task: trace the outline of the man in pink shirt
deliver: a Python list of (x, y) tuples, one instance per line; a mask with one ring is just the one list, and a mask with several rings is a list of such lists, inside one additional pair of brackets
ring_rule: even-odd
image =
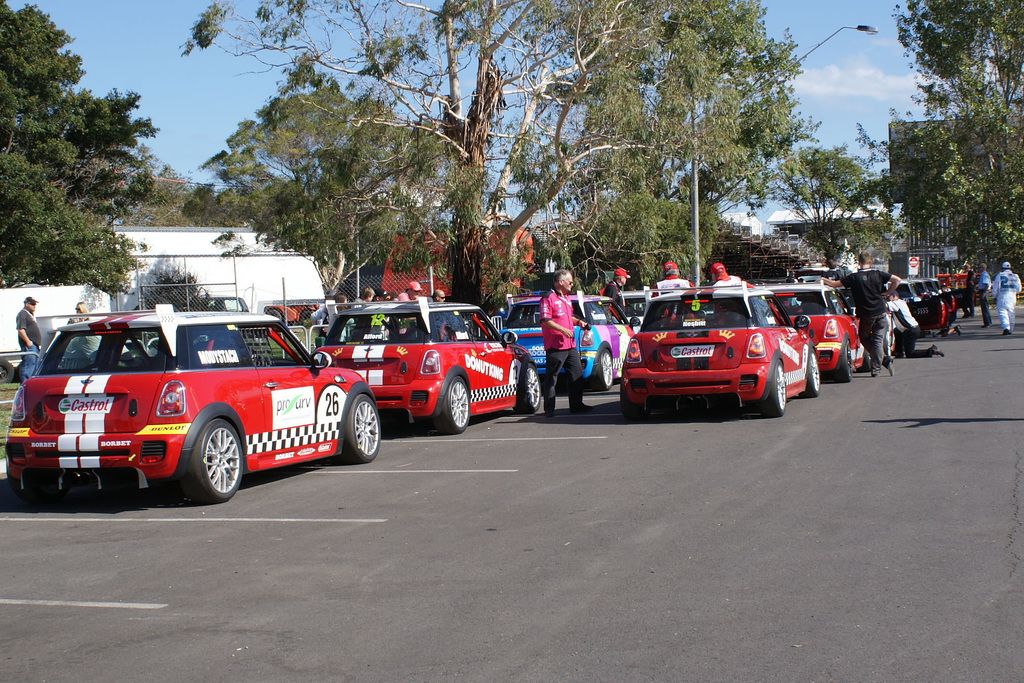
[(402, 301), (415, 301), (423, 292), (422, 285), (417, 281), (411, 281), (407, 284), (407, 288), (403, 292), (398, 295), (397, 300)]
[(554, 289), (539, 301), (539, 312), (544, 346), (546, 354), (545, 373), (542, 389), (544, 400), (544, 414), (548, 417), (554, 417), (557, 378), (564, 365), (569, 376), (568, 391), (570, 413), (584, 413), (594, 409), (583, 403), (583, 383), (581, 359), (575, 342), (574, 327), (578, 325), (586, 330), (588, 326), (586, 322), (572, 316), (572, 305), (568, 295), (572, 291), (573, 275), (569, 270), (561, 269), (554, 272)]

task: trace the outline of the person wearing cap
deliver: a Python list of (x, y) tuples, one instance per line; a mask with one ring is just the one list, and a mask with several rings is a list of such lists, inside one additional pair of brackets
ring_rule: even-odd
[(663, 280), (656, 282), (656, 289), (664, 289), (687, 288), (694, 286), (690, 281), (679, 276), (679, 267), (673, 262), (669, 261), (664, 264), (663, 269)]
[(431, 297), (434, 302), (444, 302), (446, 299), (446, 294), (444, 290), (440, 288), (436, 288), (432, 293)]
[(417, 281), (410, 281), (404, 291), (398, 295), (397, 300), (402, 301), (412, 301), (417, 299), (423, 292), (422, 285)]
[(29, 296), (24, 301), (24, 308), (16, 315), (16, 325), (21, 351), (26, 353), (21, 357), (20, 372), (21, 380), (25, 381), (37, 373), (38, 368), (40, 348), (42, 342), (40, 329), (35, 317), (37, 302), (33, 297)]
[(1002, 271), (992, 278), (992, 293), (996, 303), (996, 308), (1002, 329), (1002, 334), (1009, 335), (1013, 332), (1015, 320), (1015, 307), (1017, 294), (1021, 291), (1021, 283), (1018, 275), (1012, 272), (1009, 262), (1002, 262)]
[(884, 348), (884, 343), (889, 327), (887, 312), (887, 298), (896, 291), (901, 279), (897, 276), (890, 273), (872, 268), (873, 258), (870, 252), (864, 250), (858, 256), (859, 271), (838, 280), (822, 277), (821, 282), (833, 288), (846, 287), (851, 293), (854, 300), (858, 322), (858, 336), (870, 359), (869, 366), (871, 377), (877, 377), (883, 366), (892, 377), (894, 373), (894, 361)]
[(710, 268), (711, 278), (713, 287), (735, 286), (741, 286), (745, 283), (741, 278), (734, 276), (728, 274), (725, 267), (722, 263), (714, 263)]
[(625, 302), (622, 290), (629, 276), (626, 270), (622, 268), (617, 268), (614, 272), (611, 281), (609, 281), (601, 292), (601, 295), (612, 299), (618, 303), (621, 307), (625, 308)]
[(978, 298), (978, 303), (982, 312), (983, 323), (982, 328), (986, 328), (992, 325), (992, 321), (988, 304), (988, 298), (992, 283), (991, 275), (987, 272), (987, 264), (981, 262), (977, 279), (976, 290)]

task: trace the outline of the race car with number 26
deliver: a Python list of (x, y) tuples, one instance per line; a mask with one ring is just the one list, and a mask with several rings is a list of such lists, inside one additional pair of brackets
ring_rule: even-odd
[(31, 503), (55, 502), (74, 486), (128, 479), (142, 488), (156, 482), (179, 480), (185, 496), (200, 504), (225, 502), (237, 492), (243, 474), (336, 455), (349, 463), (368, 463), (375, 459), (380, 447), (379, 417), (371, 391), (357, 374), (330, 366), (329, 356), (311, 357), (299, 341), (275, 317), (245, 313), (174, 313), (169, 305), (156, 311), (106, 315), (62, 328), (43, 357), (39, 373), (25, 382), (16, 393), (6, 447), (9, 483), (15, 494)]

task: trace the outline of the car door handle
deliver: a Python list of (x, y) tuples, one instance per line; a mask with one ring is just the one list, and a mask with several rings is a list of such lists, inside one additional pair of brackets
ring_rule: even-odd
[(263, 387), (270, 388), (274, 388), (278, 386), (278, 382), (266, 382)]

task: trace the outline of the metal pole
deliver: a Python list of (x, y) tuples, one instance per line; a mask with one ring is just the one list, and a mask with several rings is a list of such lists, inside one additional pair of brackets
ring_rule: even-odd
[(692, 230), (694, 245), (694, 261), (692, 267), (692, 282), (694, 286), (700, 286), (700, 251), (699, 242), (700, 236), (699, 221), (698, 176), (698, 167), (696, 157), (691, 162), (691, 216)]

